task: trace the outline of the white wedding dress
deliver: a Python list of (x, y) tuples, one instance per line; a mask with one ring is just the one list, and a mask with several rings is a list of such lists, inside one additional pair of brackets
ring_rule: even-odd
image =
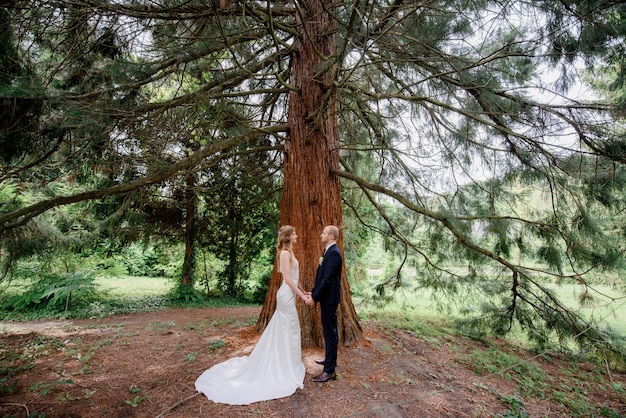
[[(235, 357), (215, 365), (203, 373), (195, 382), (196, 391), (204, 393), (208, 399), (216, 402), (235, 405), (244, 405), (256, 402), (290, 396), (298, 388), (302, 389), (305, 371), (301, 356), (301, 341), (299, 320), (295, 304), (296, 300), (294, 292), (284, 281), (277, 292), (276, 310), (253, 350), (249, 356)], [(291, 278), (297, 287), (299, 276), (299, 263), (293, 256), (291, 266)]]

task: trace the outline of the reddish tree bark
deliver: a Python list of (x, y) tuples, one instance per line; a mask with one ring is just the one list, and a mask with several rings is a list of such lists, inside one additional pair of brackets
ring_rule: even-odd
[[(335, 78), (336, 40), (336, 23), (330, 16), (331, 2), (327, 0), (314, 0), (306, 2), (298, 15), (300, 34), (294, 44), (295, 50), (292, 56), (290, 84), (298, 89), (290, 94), (288, 123), (289, 134), (285, 144), (284, 183), (281, 205), (280, 223), (294, 226), (299, 237), (295, 252), (300, 264), (300, 282), (305, 290), (313, 289), (319, 259), (323, 251), (319, 236), (325, 226), (333, 224), (342, 227), (342, 217), (340, 179), (330, 172), (339, 168), (339, 148), (338, 123), (336, 113), (336, 92), (332, 82)], [(339, 344), (348, 345), (363, 339), (363, 335), (352, 301), (344, 263), (342, 271), (342, 296), (338, 312)], [(311, 308), (298, 299), (297, 307), (301, 325), (303, 345), (323, 346), (323, 336), (318, 303)], [(282, 279), (275, 266), (263, 308), (257, 324), (257, 331), (264, 329), (275, 309), (276, 293)], [(343, 251), (343, 232), (339, 233), (338, 244)]]

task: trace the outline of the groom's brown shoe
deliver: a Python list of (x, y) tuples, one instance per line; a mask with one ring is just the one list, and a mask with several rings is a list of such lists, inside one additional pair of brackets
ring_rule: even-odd
[(314, 362), (320, 365), (325, 365), (325, 359), (315, 359)]
[(323, 373), (311, 379), (314, 382), (324, 382), (337, 379), (336, 378), (336, 374), (335, 372), (328, 374), (330, 373), (323, 372)]

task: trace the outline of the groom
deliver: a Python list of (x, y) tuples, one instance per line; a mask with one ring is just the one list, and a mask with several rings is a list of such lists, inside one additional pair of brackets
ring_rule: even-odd
[(336, 243), (340, 231), (333, 224), (325, 227), (321, 235), (321, 241), (325, 248), (324, 255), (320, 259), (316, 275), (315, 285), (306, 303), (312, 305), (316, 302), (320, 302), (321, 319), (325, 343), (325, 360), (316, 360), (316, 363), (324, 365), (323, 373), (313, 378), (313, 382), (324, 382), (336, 379), (336, 368), (338, 345), (337, 312), (337, 308), (340, 301), (340, 284), (342, 268), (342, 255)]

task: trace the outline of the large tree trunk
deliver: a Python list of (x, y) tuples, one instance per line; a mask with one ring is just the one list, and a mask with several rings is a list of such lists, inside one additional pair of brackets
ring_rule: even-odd
[[(336, 57), (336, 24), (330, 17), (331, 3), (327, 0), (309, 0), (298, 16), (302, 23), (291, 63), (292, 77), (289, 83), (299, 89), (290, 94), (289, 113), (289, 134), (285, 146), (284, 184), (281, 205), (280, 225), (290, 224), (294, 226), (299, 237), (295, 252), (300, 264), (300, 282), (305, 290), (313, 289), (318, 261), (323, 251), (319, 237), (325, 225), (335, 224), (341, 229), (342, 221), (340, 179), (330, 173), (331, 169), (339, 169), (339, 144), (335, 92), (332, 82), (335, 76), (335, 67), (332, 60)], [(352, 301), (344, 263), (342, 271), (342, 298), (339, 306), (338, 321), (340, 344), (349, 345), (362, 339), (363, 335)], [(303, 345), (323, 346), (323, 336), (318, 303), (311, 308), (299, 300), (297, 306), (301, 324)], [(274, 312), (276, 300), (276, 292), (282, 281), (275, 266), (263, 308), (257, 324), (257, 330), (263, 330)], [(343, 250), (343, 231), (338, 240), (339, 247)]]

